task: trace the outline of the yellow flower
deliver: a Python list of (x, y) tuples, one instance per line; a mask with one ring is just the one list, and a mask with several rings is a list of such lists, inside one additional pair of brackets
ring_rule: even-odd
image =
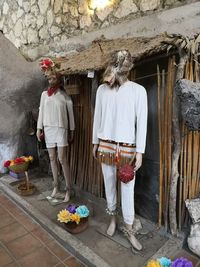
[(11, 166), (15, 165), (14, 160), (11, 160), (11, 162), (9, 166)]
[(147, 267), (161, 267), (160, 263), (158, 263), (160, 262), (156, 260), (152, 260), (147, 263)]
[(29, 161), (33, 161), (33, 157), (31, 156), (28, 157)]
[(76, 214), (71, 214), (70, 218), (72, 222), (73, 221), (76, 222), (78, 225), (80, 221), (80, 216), (79, 215), (75, 213)]
[(70, 215), (69, 211), (65, 210), (61, 210), (57, 216), (58, 218), (58, 222), (59, 220), (62, 224), (62, 222), (67, 223), (70, 221)]
[(25, 157), (23, 157), (26, 163), (27, 162), (29, 161), (29, 158)]

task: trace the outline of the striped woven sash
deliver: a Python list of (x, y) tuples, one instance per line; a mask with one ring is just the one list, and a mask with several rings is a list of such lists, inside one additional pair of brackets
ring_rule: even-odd
[(105, 140), (100, 140), (100, 143), (98, 149), (97, 155), (100, 162), (103, 163), (110, 165), (115, 165), (120, 166), (130, 162), (130, 158), (131, 160), (136, 154), (135, 149), (136, 151), (136, 147), (135, 144), (118, 143), (113, 141)]

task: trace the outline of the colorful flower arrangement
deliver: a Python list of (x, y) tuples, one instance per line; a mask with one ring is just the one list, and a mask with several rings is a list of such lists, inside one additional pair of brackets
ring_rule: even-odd
[(59, 222), (60, 221), (62, 223), (69, 223), (76, 222), (74, 223), (79, 224), (82, 218), (87, 218), (89, 216), (89, 212), (88, 208), (84, 205), (77, 206), (73, 204), (69, 204), (66, 209), (60, 211), (57, 216)]
[(8, 160), (4, 162), (4, 167), (9, 168), (9, 166), (12, 166), (24, 163), (25, 162), (31, 162), (33, 161), (33, 157), (31, 156), (22, 156), (20, 157), (19, 157), (15, 159)]
[(159, 258), (156, 260), (152, 260), (147, 263), (147, 267), (193, 267), (193, 266), (192, 262), (183, 257), (175, 259), (176, 260), (172, 261), (169, 259), (165, 257), (161, 257), (163, 258)]

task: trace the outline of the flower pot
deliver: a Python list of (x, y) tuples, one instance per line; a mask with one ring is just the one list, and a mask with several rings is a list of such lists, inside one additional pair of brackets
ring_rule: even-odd
[(67, 231), (73, 234), (77, 234), (82, 232), (86, 230), (88, 227), (88, 217), (84, 218), (81, 218), (80, 222), (78, 223), (80, 224), (76, 224), (76, 222), (72, 222), (64, 223), (64, 226)]

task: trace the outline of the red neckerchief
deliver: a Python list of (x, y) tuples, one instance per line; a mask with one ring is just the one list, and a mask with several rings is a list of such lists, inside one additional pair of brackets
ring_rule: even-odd
[(47, 93), (49, 97), (56, 93), (57, 89), (58, 91), (59, 85), (58, 85), (54, 87), (49, 87), (47, 91)]

